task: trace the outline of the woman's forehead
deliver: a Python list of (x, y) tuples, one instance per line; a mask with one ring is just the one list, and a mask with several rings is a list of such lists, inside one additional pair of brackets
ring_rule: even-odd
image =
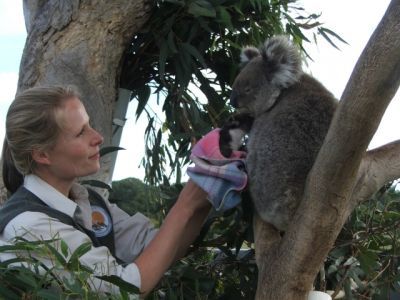
[(89, 121), (89, 117), (82, 102), (77, 97), (73, 97), (66, 100), (63, 104), (58, 111), (56, 115), (57, 120), (63, 129), (64, 128), (79, 127), (88, 122)]

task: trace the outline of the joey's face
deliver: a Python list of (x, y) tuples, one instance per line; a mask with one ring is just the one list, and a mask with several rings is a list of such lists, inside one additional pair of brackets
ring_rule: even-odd
[(235, 80), (232, 87), (232, 91), (229, 103), (239, 111), (244, 112), (248, 112), (256, 115), (269, 109), (273, 104), (279, 93), (278, 89), (271, 84), (267, 77), (268, 73), (265, 65), (262, 60), (261, 55), (248, 62), (238, 75)]

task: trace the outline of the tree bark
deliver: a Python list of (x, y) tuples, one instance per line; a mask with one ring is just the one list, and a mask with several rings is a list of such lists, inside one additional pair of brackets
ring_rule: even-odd
[[(369, 197), (387, 181), (400, 177), (399, 151), (399, 141), (374, 151), (366, 152), (367, 147), (400, 83), (400, 0), (392, 0), (384, 16), (369, 41), (358, 61), (345, 90), (324, 143), (307, 180), (304, 196), (289, 228), (279, 243), (273, 244), (271, 248), (264, 248), (257, 254), (259, 263), (259, 282), (256, 299), (305, 299), (322, 264), (349, 215), (357, 203)], [(262, 243), (271, 237), (260, 228), (256, 232), (256, 244)], [(397, 161), (389, 168), (383, 167), (392, 161)], [(256, 251), (261, 247), (256, 246)]]
[[(18, 91), (34, 86), (55, 84), (76, 86), (81, 94), (81, 98), (91, 118), (91, 123), (104, 137), (104, 146), (110, 145), (112, 136), (112, 125), (113, 113), (119, 86), (119, 78), (125, 50), (136, 32), (141, 28), (148, 17), (153, 1), (149, 0), (119, 0), (115, 1), (63, 0), (24, 0), (24, 13), (26, 26), (28, 34), (21, 62), (19, 76)], [(95, 178), (108, 182), (112, 175), (110, 171), (110, 160), (106, 155), (102, 160), (102, 170)]]

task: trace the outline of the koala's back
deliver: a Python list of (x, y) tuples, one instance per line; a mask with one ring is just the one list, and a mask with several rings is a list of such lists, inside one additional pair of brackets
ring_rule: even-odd
[(258, 116), (255, 120), (249, 136), (247, 163), (249, 177), (250, 191), (257, 211), (262, 219), (272, 224), (280, 230), (286, 230), (289, 221), (296, 209), (302, 196), (307, 175), (311, 169), (328, 130), (338, 101), (315, 79), (305, 74), (301, 76), (299, 82), (287, 89), (283, 90), (276, 103), (272, 109)]

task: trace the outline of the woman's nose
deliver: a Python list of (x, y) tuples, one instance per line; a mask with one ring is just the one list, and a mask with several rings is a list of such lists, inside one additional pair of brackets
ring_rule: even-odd
[(94, 136), (92, 141), (93, 145), (97, 146), (102, 144), (104, 141), (104, 139), (102, 135), (94, 129), (93, 130)]

